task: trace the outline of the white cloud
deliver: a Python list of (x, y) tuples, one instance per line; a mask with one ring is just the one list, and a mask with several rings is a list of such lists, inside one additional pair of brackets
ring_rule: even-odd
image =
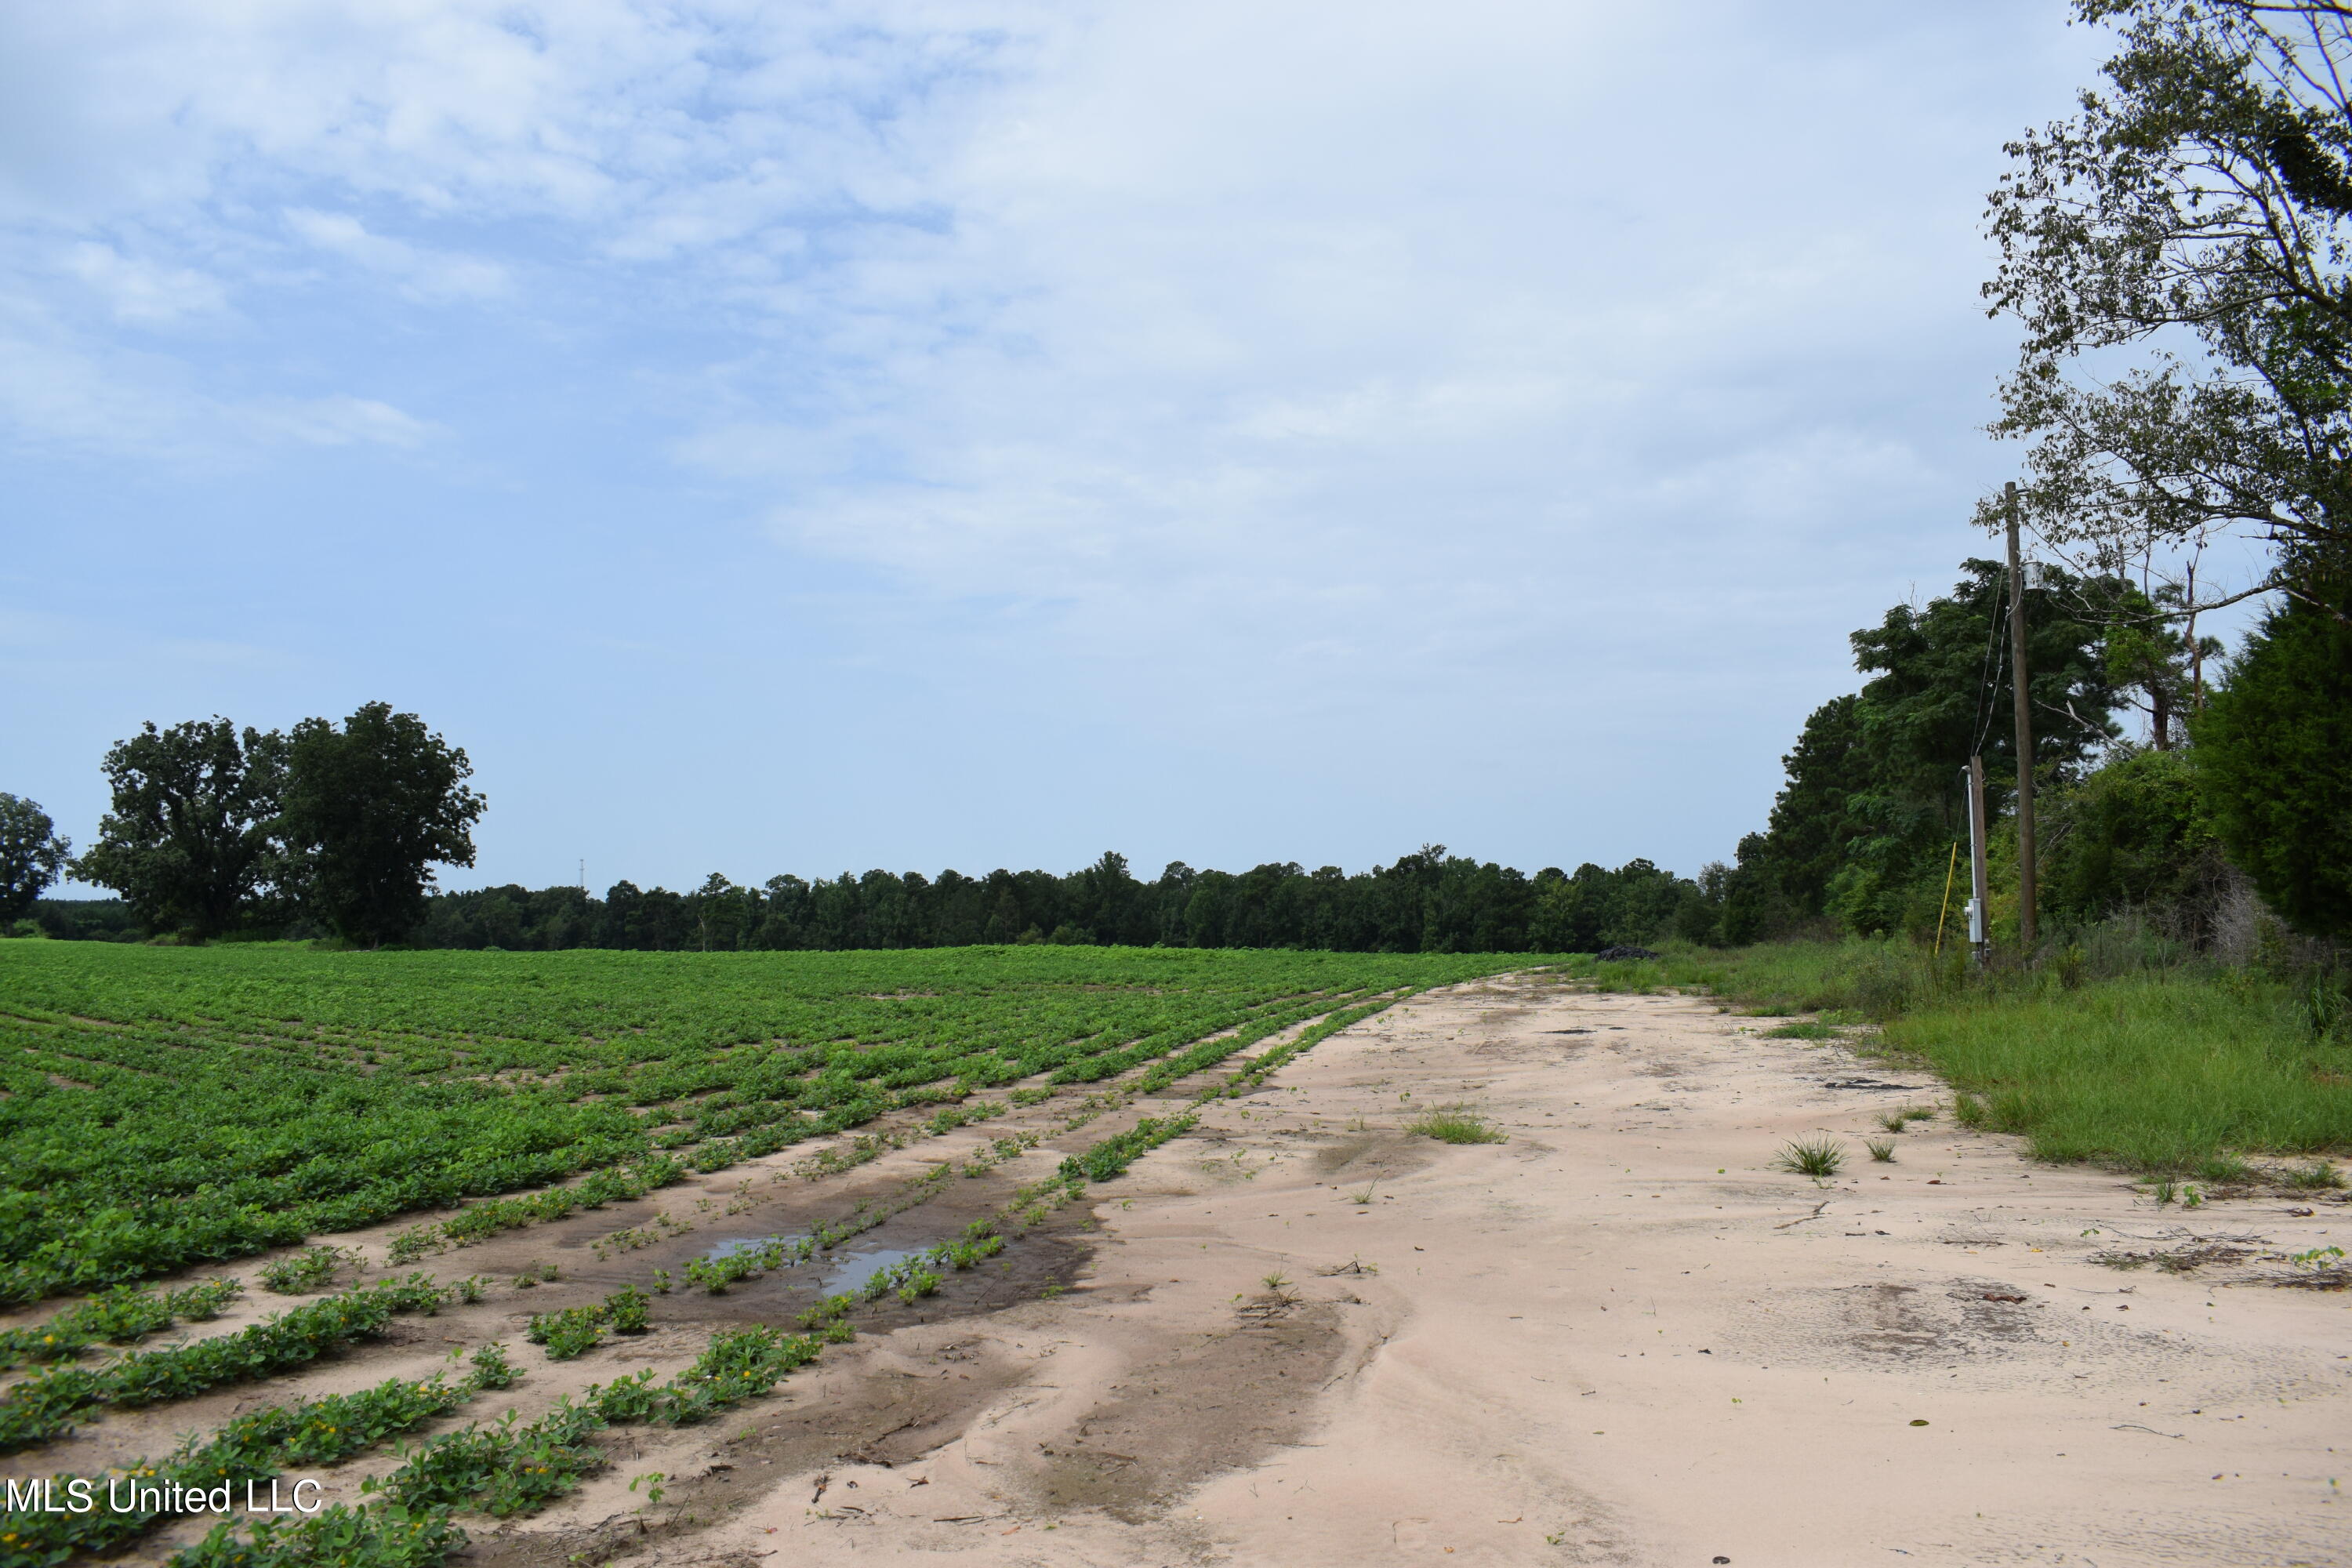
[(248, 405), (237, 411), (243, 421), (258, 432), (313, 446), (332, 447), (366, 444), (412, 448), (434, 435), (434, 426), (381, 401), (344, 395), (332, 395), (320, 398), (282, 400)]
[[(785, 538), (887, 568), (937, 593), (1103, 599), (1107, 637), (1214, 595), (1252, 609), (1339, 580), (1478, 618), (1558, 594), (1563, 570), (1650, 570), (1648, 532), (1671, 530), (1683, 570), (1735, 583), (1757, 565), (1759, 532), (1853, 526), (1875, 509), (1965, 508), (1980, 375), (1999, 342), (1974, 309), (1976, 199), (1997, 154), (1979, 127), (1938, 121), (2016, 68), (2012, 51), (1982, 34), (1927, 88), (1906, 66), (1951, 40), (1948, 23), (1823, 20), (1792, 32), (1779, 13), (1727, 7), (1711, 49), (1696, 53), (1677, 15), (1479, 0), (1436, 16), (1416, 5), (1107, 7), (1056, 35), (1034, 75), (1006, 87), (927, 177), (930, 201), (954, 217), (933, 229), (870, 230), (832, 279), (830, 406), (784, 421), (730, 420), (677, 449), (709, 471), (773, 479)], [(1907, 400), (1949, 407), (1941, 421), (1891, 422), (1881, 378), (1900, 364)], [(1297, 635), (1327, 637), (1354, 609), (1309, 607)], [(1592, 643), (1628, 628), (1603, 605)]]
[(68, 247), (65, 267), (104, 300), (118, 321), (145, 325), (169, 324), (186, 317), (215, 313), (226, 308), (226, 292), (219, 279), (196, 270), (125, 256), (109, 244), (84, 240)]
[(510, 279), (503, 267), (473, 258), (441, 253), (370, 232), (359, 219), (349, 215), (291, 207), (285, 215), (288, 226), (310, 245), (342, 257), (362, 267), (398, 279), (404, 295), (418, 300), (488, 299), (508, 292)]

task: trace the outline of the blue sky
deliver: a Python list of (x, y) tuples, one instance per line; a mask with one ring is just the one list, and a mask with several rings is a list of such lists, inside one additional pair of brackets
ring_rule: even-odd
[(38, 799), (82, 843), (104, 806), (100, 755), (140, 722), (220, 714), (268, 728), (388, 700), (467, 748), (489, 801), (477, 868), (445, 881), (698, 883), (704, 875), (1077, 865), (1117, 847), (1139, 866), (1381, 862), (1428, 840), (1527, 868), (1645, 856), (1688, 873), (1760, 823), (1803, 715), (1853, 682), (1845, 634), (1990, 547), (1964, 519), (2015, 458), (1980, 434), (2013, 331), (1981, 315), (1979, 215), (2011, 134), (2063, 112), (2106, 51), (2053, 0), (1942, 6), (1520, 3), (632, 5), (93, 3), (0, 10), (1, 787)]

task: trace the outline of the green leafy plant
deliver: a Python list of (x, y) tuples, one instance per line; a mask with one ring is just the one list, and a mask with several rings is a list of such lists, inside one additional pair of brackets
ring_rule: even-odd
[(646, 1331), (649, 1322), (650, 1301), (644, 1292), (632, 1286), (625, 1286), (606, 1298), (602, 1307), (606, 1323), (616, 1333), (635, 1335)]
[(493, 1426), (473, 1426), (398, 1450), (404, 1462), (388, 1476), (363, 1480), (362, 1492), (378, 1492), (408, 1510), (467, 1508), (499, 1517), (535, 1510), (576, 1489), (582, 1477), (604, 1466), (604, 1452), (591, 1439), (606, 1422), (593, 1409), (562, 1402), (539, 1421), (520, 1426), (513, 1410)]
[(347, 1258), (341, 1248), (321, 1246), (306, 1248), (296, 1256), (268, 1263), (260, 1270), (264, 1288), (279, 1294), (310, 1294), (328, 1285)]
[(544, 1347), (551, 1360), (572, 1360), (602, 1343), (607, 1315), (601, 1305), (585, 1305), (530, 1317), (525, 1338)]
[(475, 1387), (487, 1390), (505, 1389), (519, 1379), (520, 1374), (509, 1360), (504, 1343), (492, 1342), (477, 1348), (468, 1359), (473, 1370), (469, 1379)]

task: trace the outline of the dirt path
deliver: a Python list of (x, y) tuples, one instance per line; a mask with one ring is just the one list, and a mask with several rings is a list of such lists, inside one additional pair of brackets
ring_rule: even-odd
[[(2352, 1239), (2352, 1207), (2283, 1197), (2158, 1211), (2114, 1174), (2030, 1165), (2009, 1140), (1956, 1129), (1937, 1085), (1682, 999), (1588, 995), (1537, 981), (1436, 994), (1344, 1033), (1101, 1191), (1100, 1244), (1067, 1295), (868, 1337), (719, 1432), (647, 1443), (569, 1507), (515, 1530), (477, 1534), (488, 1561), (875, 1563), (927, 1552), (975, 1564), (1629, 1563), (2352, 1564), (2352, 1518), (2336, 1481), (2352, 1477), (2352, 1300), (2281, 1285), (2288, 1253)], [(1510, 1134), (1507, 1143), (1449, 1147), (1401, 1131), (1419, 1108), (1462, 1100), (1482, 1108)], [(1833, 1132), (1853, 1158), (1827, 1184), (1770, 1168), (1784, 1138)], [(1906, 1104), (1945, 1104), (1878, 1165), (1860, 1147), (1874, 1114)], [(2183, 1272), (2101, 1265), (2097, 1253), (2181, 1254), (2201, 1244), (2216, 1260)], [(674, 1489), (642, 1534), (628, 1478), (659, 1468)], [(905, 1417), (884, 1432), (877, 1385)]]

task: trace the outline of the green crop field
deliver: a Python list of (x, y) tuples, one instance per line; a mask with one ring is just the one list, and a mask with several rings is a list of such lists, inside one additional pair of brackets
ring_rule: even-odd
[(479, 1196), (544, 1185), (589, 1171), (715, 1169), (911, 1105), (942, 1104), (1017, 1079), (1088, 1083), (1150, 1063), (1192, 1071), (1248, 1043), (1355, 1001), (1525, 966), (1528, 957), (1039, 947), (814, 953), (455, 952), (330, 953), (276, 944), (186, 948), (22, 942), (0, 948), (0, 1299), (17, 1302), (127, 1282)]

